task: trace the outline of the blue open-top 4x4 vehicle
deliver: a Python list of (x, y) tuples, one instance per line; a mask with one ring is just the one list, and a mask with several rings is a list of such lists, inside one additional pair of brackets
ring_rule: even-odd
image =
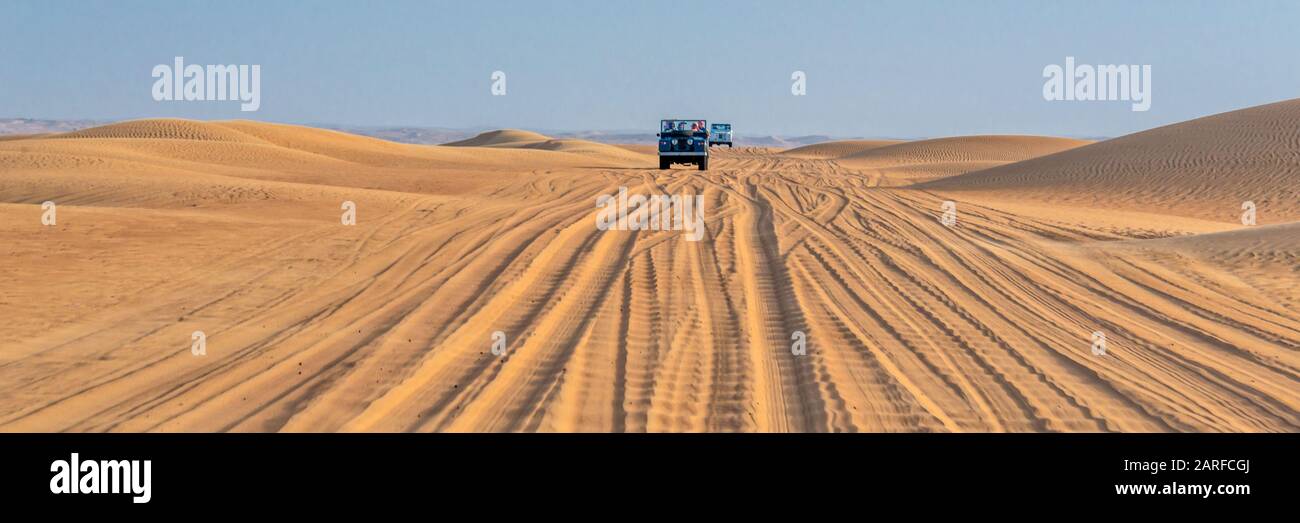
[(674, 163), (694, 164), (698, 166), (699, 170), (708, 170), (708, 147), (709, 133), (707, 121), (702, 120), (668, 119), (661, 121), (660, 131), (658, 135), (659, 169), (667, 169)]

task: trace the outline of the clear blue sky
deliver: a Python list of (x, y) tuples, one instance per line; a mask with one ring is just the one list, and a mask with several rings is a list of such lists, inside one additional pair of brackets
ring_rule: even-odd
[[(167, 116), (207, 119), (249, 118), (279, 122), (547, 129), (653, 129), (660, 117), (699, 117), (734, 123), (738, 132), (883, 137), (914, 137), (985, 133), (1113, 136), (1228, 110), (1300, 96), (1300, 1), (1203, 2), (911, 1), (894, 2), (789, 0), (418, 1), (121, 1), (5, 0), (0, 18), (0, 118), (109, 119)], [(1133, 112), (1126, 103), (1047, 102), (1042, 99), (1043, 66), (1062, 63), (1067, 55), (1085, 64), (1151, 64), (1154, 73), (1151, 111)], [(152, 66), (171, 63), (175, 55), (192, 64), (258, 64), (262, 66), (261, 111), (243, 114), (234, 102), (168, 103), (151, 99)], [(490, 74), (496, 69), (508, 73), (508, 96), (490, 96)], [(808, 73), (808, 96), (790, 95), (790, 74), (797, 69)]]

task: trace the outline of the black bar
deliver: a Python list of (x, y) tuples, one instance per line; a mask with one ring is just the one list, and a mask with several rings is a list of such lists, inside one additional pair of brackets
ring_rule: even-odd
[[(309, 511), (377, 503), (428, 509), (430, 504), (488, 503), (506, 510), (597, 500), (632, 507), (707, 504), (803, 503), (810, 498), (895, 505), (907, 503), (1061, 504), (1085, 511), (1115, 506), (1191, 509), (1283, 505), (1295, 496), (1296, 434), (1008, 434), (676, 435), (444, 434), (0, 434), (4, 473), (0, 491), (7, 506), (32, 505), (45, 509), (84, 508), (161, 514), (217, 505), (227, 508), (272, 505)], [(72, 453), (85, 460), (150, 460), (150, 500), (136, 504), (131, 494), (51, 493), (51, 463), (70, 460)], [(1116, 484), (1249, 485), (1249, 495), (1118, 495)], [(1189, 470), (1124, 470), (1126, 462), (1188, 461)], [(1190, 470), (1198, 460), (1215, 460), (1216, 468), (1249, 466), (1249, 470)]]

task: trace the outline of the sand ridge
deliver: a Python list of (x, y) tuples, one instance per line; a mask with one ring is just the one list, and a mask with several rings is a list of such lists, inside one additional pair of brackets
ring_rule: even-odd
[(973, 193), (988, 192), (1002, 198), (1033, 199), (1052, 203), (1118, 209), (1142, 210), (1221, 221), (1237, 221), (1244, 201), (1255, 202), (1259, 224), (1284, 223), (1300, 219), (1300, 117), (1300, 100), (1290, 100), (1199, 118), (1022, 161), (921, 184), (917, 187), (935, 191)]
[(910, 141), (882, 140), (856, 140), (836, 141), (790, 149), (782, 152), (782, 156), (803, 159), (826, 160), (872, 178), (874, 183), (891, 186), (906, 185), (990, 168), (1086, 145), (1089, 141), (1052, 137), (1008, 135), (983, 135), (939, 138)]
[(905, 143), (901, 140), (841, 140), (837, 141), (825, 142), (791, 148), (781, 152), (783, 156), (806, 159), (836, 159), (895, 144)]

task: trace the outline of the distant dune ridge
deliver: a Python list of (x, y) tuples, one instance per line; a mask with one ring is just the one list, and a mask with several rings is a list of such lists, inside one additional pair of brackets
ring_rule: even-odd
[[(173, 119), (149, 119), (116, 123), (77, 131), (36, 136), (24, 144), (29, 148), (44, 146), (70, 147), (69, 143), (94, 147), (108, 143), (124, 149), (173, 150), (178, 159), (205, 160), (220, 147), (251, 146), (255, 156), (262, 156), (276, 150), (297, 159), (300, 154), (311, 154), (321, 161), (338, 160), (383, 167), (419, 166), (437, 167), (441, 162), (491, 165), (496, 160), (515, 160), (520, 153), (470, 153), (453, 148), (405, 144), (336, 131), (292, 125), (245, 121), (207, 122)], [(541, 135), (524, 131), (498, 131), (484, 134), (483, 141), (491, 141), (492, 137), (513, 136), (516, 141), (498, 138), (494, 144), (557, 152), (576, 150), (590, 155), (593, 149), (610, 151), (615, 162), (626, 161), (629, 157), (624, 150), (609, 150), (598, 144), (583, 148), (588, 142), (573, 140), (553, 140)], [(182, 148), (176, 147), (183, 141), (203, 142)], [(553, 159), (562, 162), (562, 155)], [(575, 156), (568, 161), (579, 161)]]
[(794, 148), (784, 151), (781, 155), (793, 158), (821, 160), (832, 160), (843, 166), (863, 171), (877, 183), (884, 185), (904, 185), (916, 182), (971, 172), (1053, 153), (1091, 143), (1087, 141), (1064, 138), (1032, 136), (989, 135), (953, 137), (911, 141), (881, 140), (858, 140), (836, 141)]
[(897, 144), (904, 142), (900, 140), (843, 140), (837, 141), (824, 142), (793, 148), (783, 151), (782, 155), (796, 158), (819, 159), (837, 159), (874, 149)]
[(610, 146), (583, 148), (581, 143), (566, 143), (554, 148), (461, 148), (403, 144), (329, 130), (290, 125), (245, 121), (208, 122), (174, 119), (153, 119), (122, 122), (70, 132), (40, 135), (24, 139), (0, 141), (0, 168), (5, 174), (6, 201), (28, 202), (56, 195), (66, 195), (64, 202), (85, 205), (136, 205), (178, 207), (240, 201), (276, 200), (295, 201), (316, 199), (323, 187), (359, 187), (402, 192), (411, 190), (444, 192), (473, 187), (488, 179), (512, 175), (519, 164), (562, 167), (643, 165), (652, 160), (632, 151)]
[(838, 158), (843, 161), (871, 162), (878, 165), (963, 162), (1015, 162), (1085, 145), (1091, 142), (1075, 139), (1034, 136), (990, 135), (986, 136), (968, 136), (930, 139), (899, 143), (857, 152)]
[[(1297, 432), (1300, 420), (1300, 209), (1296, 209), (1300, 148), (1300, 101), (1293, 100), (1195, 120), (1101, 142), (1030, 136), (973, 136), (911, 141), (849, 140), (778, 150), (749, 146), (713, 150), (710, 170), (657, 169), (653, 141), (618, 146), (505, 128), (443, 145), (410, 145), (330, 130), (246, 121), (143, 120), (0, 139), (0, 319), (0, 431), (146, 432), (192, 431), (921, 432)], [(597, 198), (621, 192), (646, 195), (696, 195), (704, 225), (701, 241), (689, 241), (674, 227), (599, 229)], [(1259, 226), (1243, 226), (1236, 218), (1243, 199), (1258, 202)], [(194, 332), (206, 334), (206, 355), (190, 352)], [(1101, 331), (1108, 343), (1099, 355), (1092, 334)], [(957, 210), (952, 223), (941, 221), (945, 207)], [(626, 219), (649, 220), (649, 208)]]
[(487, 147), (533, 149), (589, 155), (632, 161), (645, 161), (644, 155), (618, 146), (576, 139), (557, 139), (534, 132), (510, 129), (485, 132), (465, 140), (443, 144), (447, 147)]
[(543, 142), (551, 138), (541, 134), (529, 131), (509, 129), (484, 132), (470, 139), (443, 144), (447, 146), (472, 146), (476, 147), (499, 146), (515, 146), (521, 144)]

